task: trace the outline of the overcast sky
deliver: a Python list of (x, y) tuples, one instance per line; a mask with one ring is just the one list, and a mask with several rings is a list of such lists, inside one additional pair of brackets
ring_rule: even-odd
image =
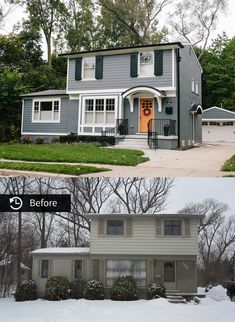
[(174, 187), (171, 191), (170, 195), (168, 199), (168, 205), (164, 211), (165, 212), (176, 212), (184, 207), (186, 203), (193, 202), (200, 202), (207, 198), (213, 198), (219, 201), (228, 204), (229, 208), (227, 215), (235, 215), (235, 178), (176, 178), (175, 180)]

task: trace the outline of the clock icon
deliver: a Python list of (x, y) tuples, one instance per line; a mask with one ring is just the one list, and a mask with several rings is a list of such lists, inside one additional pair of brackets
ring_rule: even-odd
[(14, 210), (18, 210), (22, 207), (23, 203), (22, 199), (19, 197), (15, 196), (11, 198), (9, 198), (10, 206), (10, 208)]

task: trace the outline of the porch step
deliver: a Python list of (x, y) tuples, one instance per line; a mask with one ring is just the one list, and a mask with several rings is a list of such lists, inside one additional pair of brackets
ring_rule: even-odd
[(147, 135), (143, 134), (138, 134), (134, 135), (129, 135), (124, 138), (124, 139), (119, 141), (118, 143), (118, 147), (122, 148), (135, 149), (149, 149), (148, 143), (148, 139)]
[(167, 299), (169, 303), (176, 304), (187, 304), (187, 303), (186, 299), (181, 296), (177, 295), (167, 295)]

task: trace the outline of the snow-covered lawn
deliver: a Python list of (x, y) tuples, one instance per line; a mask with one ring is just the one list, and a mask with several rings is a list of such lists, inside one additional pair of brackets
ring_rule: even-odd
[(219, 286), (211, 289), (204, 300), (203, 298), (200, 304), (196, 305), (192, 303), (186, 304), (169, 304), (166, 299), (149, 300), (151, 301), (141, 300), (130, 302), (117, 302), (109, 300), (99, 301), (75, 300), (69, 300), (58, 302), (52, 302), (41, 300), (26, 302), (15, 302), (14, 299), (0, 299), (0, 321), (3, 322), (88, 322), (141, 322), (223, 322), (235, 322), (235, 303), (230, 301), (226, 294), (226, 290)]

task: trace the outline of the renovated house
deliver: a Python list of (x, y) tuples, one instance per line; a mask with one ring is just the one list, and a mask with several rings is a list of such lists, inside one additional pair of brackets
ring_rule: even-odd
[(224, 141), (225, 142), (235, 142), (235, 112), (219, 107), (214, 106), (203, 111), (202, 120), (202, 133), (203, 141), (214, 142)]
[(107, 298), (114, 281), (120, 276), (132, 275), (136, 280), (140, 297), (144, 297), (147, 286), (152, 282), (160, 282), (165, 285), (167, 292), (184, 293), (197, 293), (197, 273), (196, 264), (198, 252), (198, 225), (201, 215), (185, 214), (112, 214), (107, 215), (101, 214), (90, 214), (85, 216), (90, 219), (91, 232), (90, 237), (90, 248), (53, 248), (39, 249), (32, 252), (33, 260), (32, 278), (36, 282), (40, 294), (43, 295), (47, 279), (52, 276), (66, 276), (70, 281), (79, 278), (102, 280), (105, 288)]
[(78, 52), (61, 55), (67, 59), (67, 85), (65, 90), (49, 90), (23, 95), (22, 122), (21, 134), (32, 137), (43, 136), (46, 140), (71, 133), (82, 135), (92, 135), (115, 136), (117, 141), (125, 135), (133, 140), (141, 138), (149, 142), (149, 146), (155, 145), (160, 148), (173, 149), (191, 145), (195, 142), (201, 142), (201, 81), (202, 69), (192, 47), (188, 44), (184, 45), (179, 42), (161, 44)]

